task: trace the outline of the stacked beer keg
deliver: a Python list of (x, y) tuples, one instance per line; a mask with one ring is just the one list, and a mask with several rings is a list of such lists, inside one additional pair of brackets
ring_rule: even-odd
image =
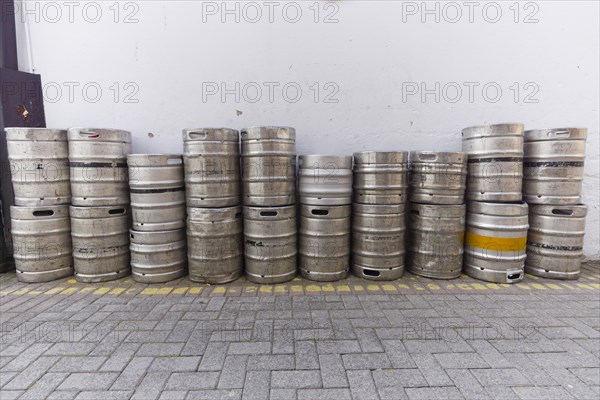
[(467, 201), (464, 272), (474, 278), (497, 283), (513, 283), (521, 281), (524, 276), (524, 270), (528, 224), (528, 206), (522, 199), (523, 153), (523, 125), (517, 123), (470, 127), (462, 130), (462, 139), (463, 151), (468, 154)]
[(529, 205), (529, 229), (525, 267), (527, 273), (542, 277), (567, 280), (577, 279), (580, 274), (587, 207), (581, 203), (581, 198), (587, 129), (583, 128), (558, 128), (526, 131), (524, 137), (524, 166), (523, 197)]
[(377, 152), (367, 151), (354, 154), (354, 184), (352, 226), (352, 272), (358, 277), (374, 280), (395, 280), (403, 275), (405, 267), (405, 211), (407, 199), (408, 175), (408, 152)]
[(436, 279), (452, 279), (461, 276), (463, 257), (463, 241), (465, 225), (465, 208), (464, 199), (467, 168), (467, 159), (465, 153), (455, 152), (440, 152), (416, 151), (411, 153), (410, 205), (409, 220), (410, 237), (408, 245), (408, 254), (409, 258), (408, 269), (413, 274)]
[(324, 282), (340, 280), (348, 275), (350, 260), (351, 230), (352, 174), (352, 156), (342, 156), (301, 155), (299, 159), (299, 194), (300, 212), (299, 235), (299, 267), (301, 276), (311, 280)]
[(74, 266), (76, 280), (83, 282), (101, 282), (115, 280), (130, 274), (129, 231), (131, 222), (128, 178), (127, 157), (131, 149), (131, 133), (125, 130), (85, 128), (69, 128), (68, 133), (70, 177), (72, 194), (70, 211)]
[(295, 129), (290, 127), (267, 126), (246, 128), (241, 131), (242, 177), (244, 229), (245, 271), (247, 279), (253, 282), (273, 284), (289, 281), (297, 275), (296, 165), (295, 142)]
[(11, 165), (11, 175), (15, 196), (15, 205), (11, 207), (11, 219), (15, 266), (18, 280), (22, 282), (36, 283), (49, 281), (73, 275), (73, 261), (72, 257), (69, 214), (69, 202), (71, 198), (71, 190), (69, 180), (67, 131), (42, 128), (6, 128), (8, 157)]
[(240, 194), (240, 174), (239, 131), (227, 128), (200, 128), (183, 130), (184, 152), (183, 156), (185, 180), (187, 215), (188, 271), (190, 280), (202, 283), (218, 284), (230, 282), (237, 279), (241, 275), (243, 268), (242, 223), (242, 212)]
[(160, 283), (179, 278), (186, 273), (187, 258), (186, 247), (186, 206), (182, 155), (173, 154), (157, 154), (153, 155), (131, 154), (127, 156), (131, 202), (132, 226), (130, 233), (131, 266), (133, 280), (144, 283)]

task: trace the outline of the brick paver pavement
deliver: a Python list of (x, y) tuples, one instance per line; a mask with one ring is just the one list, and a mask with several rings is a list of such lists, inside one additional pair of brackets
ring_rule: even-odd
[(451, 281), (436, 281), (408, 275), (395, 282), (378, 283), (352, 278), (332, 284), (317, 284), (298, 279), (284, 285), (260, 286), (241, 280), (229, 285), (210, 286), (193, 284), (187, 278), (157, 286), (141, 285), (128, 278), (107, 284), (83, 285), (71, 279), (36, 285), (19, 284), (11, 272), (0, 277), (0, 399), (311, 399), (432, 399), (441, 398), (496, 399), (596, 399), (600, 397), (600, 279), (598, 265), (587, 265), (580, 281), (564, 282), (529, 277), (517, 285), (495, 285), (464, 277)]

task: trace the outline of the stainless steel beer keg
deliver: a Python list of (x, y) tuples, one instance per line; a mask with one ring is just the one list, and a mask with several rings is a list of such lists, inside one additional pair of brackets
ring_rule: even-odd
[(379, 205), (354, 203), (352, 213), (352, 272), (358, 277), (375, 280), (392, 280), (400, 278), (404, 274), (405, 248), (405, 204), (393, 204)]
[(81, 282), (101, 282), (115, 280), (129, 275), (130, 271), (129, 231), (131, 223), (129, 208), (124, 206), (84, 207), (70, 206), (70, 211), (74, 266), (76, 279)]
[(350, 260), (351, 222), (350, 223), (351, 205), (337, 206), (321, 206), (300, 204), (299, 250), (299, 264), (300, 274), (305, 278), (316, 281), (336, 281), (344, 278), (348, 275)]
[(240, 205), (240, 169), (239, 146), (239, 134), (236, 130), (224, 128), (200, 128), (183, 130), (184, 152), (183, 157), (184, 161), (186, 196), (187, 207), (224, 207)]
[(65, 205), (30, 207), (22, 206), (11, 206), (12, 236), (17, 280), (22, 282), (33, 283), (47, 282), (73, 275), (73, 265), (69, 213), (69, 206)]
[(295, 128), (285, 127), (267, 126), (269, 127), (254, 127), (243, 129), (241, 135), (242, 182), (243, 194), (243, 204), (249, 206), (284, 206), (296, 203), (296, 166), (295, 143)]
[(486, 126), (469, 127), (462, 130), (462, 151), (468, 154), (468, 171), (466, 193), (467, 200), (500, 202), (521, 201), (523, 166), (523, 124), (515, 124), (501, 124)]
[(362, 204), (401, 204), (406, 202), (406, 196), (408, 184), (408, 153), (399, 151), (391, 152), (382, 152), (367, 151), (363, 152), (354, 153), (354, 202)]
[(559, 128), (555, 129), (530, 130), (525, 132), (524, 141), (523, 199), (530, 204), (576, 204), (580, 202), (584, 170), (585, 148), (587, 133), (587, 128)]
[(464, 273), (474, 278), (497, 283), (514, 283), (523, 280), (528, 226), (528, 206), (525, 202), (505, 203), (477, 202), (467, 202), (467, 216), (466, 223)]
[(189, 279), (195, 282), (218, 284), (230, 282), (236, 279), (241, 275), (243, 268), (242, 227), (242, 210), (240, 206), (221, 208), (188, 208), (187, 233)]
[(129, 192), (127, 162), (127, 155), (131, 150), (131, 132), (122, 130), (87, 128), (69, 128), (68, 133), (69, 159), (71, 186), (71, 204), (75, 206), (114, 206), (121, 205), (125, 206), (129, 204)]
[(456, 152), (442, 152), (416, 151), (411, 153), (410, 202), (429, 204), (440, 204), (459, 205), (464, 203), (465, 188), (467, 173), (467, 157), (464, 153)]
[(296, 205), (278, 207), (252, 207), (244, 206), (243, 210), (244, 216), (245, 262), (245, 272), (248, 280), (258, 283), (279, 283), (288, 281), (295, 277), (297, 272), (297, 230)]
[(352, 203), (352, 157), (348, 156), (332, 156), (310, 155), (303, 155), (299, 157), (299, 191), (300, 203), (306, 205), (332, 206), (333, 205), (347, 205)]
[(8, 155), (15, 198), (15, 206), (43, 206), (69, 204), (71, 199), (70, 174), (69, 175), (67, 130), (40, 128), (6, 128)]
[(414, 274), (430, 278), (441, 279), (453, 279), (459, 277), (461, 273), (463, 257), (463, 244), (465, 224), (465, 205), (437, 205), (409, 203), (410, 211), (408, 220), (410, 236), (408, 242), (408, 258), (407, 267), (408, 271)]
[(585, 229), (585, 219), (588, 208), (584, 205), (529, 205), (529, 228), (527, 246), (527, 257), (525, 263), (525, 272), (533, 275), (547, 278), (569, 280), (576, 279), (580, 276), (581, 263), (583, 255), (583, 245)]
[(185, 229), (177, 229), (178, 230), (144, 232), (132, 230), (130, 232), (130, 241), (131, 259), (132, 277), (135, 281), (145, 283), (158, 283), (167, 282), (182, 277), (186, 272), (187, 258)]
[(157, 231), (178, 230), (185, 227), (186, 219), (186, 205), (182, 155), (170, 154), (152, 155), (130, 154), (128, 158), (128, 163), (133, 229), (137, 231)]

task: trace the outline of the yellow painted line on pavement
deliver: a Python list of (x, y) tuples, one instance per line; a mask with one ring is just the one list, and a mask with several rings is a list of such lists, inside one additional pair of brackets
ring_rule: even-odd
[(45, 292), (45, 294), (55, 294), (59, 293), (65, 289), (64, 287), (55, 287)]
[(69, 279), (66, 281), (70, 284), (76, 284), (79, 282), (75, 279)]
[(244, 290), (245, 293), (256, 293), (257, 291), (257, 287), (255, 286), (248, 286), (250, 287), (245, 287)]
[(517, 283), (516, 286), (517, 287), (521, 289), (530, 290), (532, 289), (528, 284), (520, 282), (521, 283)]
[(73, 294), (79, 292), (79, 288), (73, 287), (69, 288), (68, 288), (62, 291), (60, 294), (67, 295)]
[(590, 285), (591, 287), (596, 289), (600, 289), (600, 283), (589, 283), (589, 287)]
[(457, 282), (456, 287), (462, 290), (469, 291), (473, 289), (467, 284), (463, 283), (462, 283), (458, 283)]
[(500, 286), (494, 283), (487, 283), (486, 286), (491, 289), (498, 290), (501, 288)]
[(303, 291), (303, 286), (299, 285), (291, 285), (290, 288), (293, 293), (302, 293)]
[(546, 290), (547, 288), (543, 285), (539, 283), (531, 283), (531, 287), (535, 289), (542, 290)]
[(354, 291), (363, 291), (364, 289), (365, 288), (361, 285), (354, 285), (353, 288)]
[(430, 290), (434, 291), (441, 290), (441, 288), (440, 286), (436, 284), (430, 283), (431, 284), (427, 284), (427, 288)]
[(199, 287), (191, 287), (188, 292), (190, 294), (194, 294), (196, 295), (201, 293), (203, 288)]
[(478, 283), (474, 283), (473, 282), (472, 287), (476, 290), (484, 291), (488, 289), (487, 288), (484, 284)]
[(31, 290), (28, 288), (24, 288), (17, 290), (12, 293), (14, 295), (20, 295), (28, 293)]
[(266, 286), (262, 285), (264, 286), (259, 286), (259, 292), (262, 293), (271, 294), (273, 289), (272, 286)]
[(34, 290), (31, 291), (26, 294), (33, 295), (38, 295), (43, 293), (42, 291)]
[(226, 292), (226, 288), (222, 286), (216, 286), (218, 287), (214, 287), (212, 291), (212, 294), (225, 294)]
[(378, 285), (370, 284), (371, 285), (367, 285), (367, 290), (370, 291), (379, 291), (381, 290), (379, 286)]
[(321, 290), (320, 286), (314, 285), (308, 285), (305, 287), (305, 291), (309, 293), (320, 293), (321, 291)]
[(165, 287), (163, 288), (145, 288), (141, 293), (141, 294), (146, 295), (166, 295), (170, 293), (173, 289), (172, 287)]
[(577, 283), (576, 286), (580, 288), (587, 289), (594, 289), (594, 288), (586, 284), (581, 283)]
[(384, 291), (397, 291), (398, 289), (394, 285), (390, 284), (385, 284), (381, 286)]
[(551, 289), (556, 290), (562, 290), (564, 289), (560, 286), (556, 284), (552, 283), (546, 283), (546, 286)]
[(322, 291), (325, 292), (333, 292), (335, 291), (335, 287), (331, 284), (326, 284), (322, 286), (321, 287)]
[(287, 293), (287, 287), (284, 285), (278, 285), (274, 286), (274, 293), (280, 294), (284, 294)]
[(336, 288), (338, 292), (345, 292), (343, 293), (351, 292), (351, 289), (349, 285), (340, 285), (336, 287)]
[(127, 288), (113, 288), (109, 293), (109, 294), (114, 295), (119, 295), (125, 292), (126, 292)]
[(110, 292), (111, 288), (100, 288), (93, 292), (95, 293), (93, 294), (102, 295), (106, 294)]

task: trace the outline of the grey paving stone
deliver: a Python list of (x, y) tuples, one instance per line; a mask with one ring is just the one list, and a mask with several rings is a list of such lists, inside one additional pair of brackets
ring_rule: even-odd
[(467, 399), (477, 400), (482, 399), (492, 399), (491, 395), (483, 387), (471, 373), (468, 369), (448, 369), (446, 372), (450, 377), (463, 396)]
[(312, 369), (319, 369), (319, 361), (316, 344), (310, 341), (299, 341), (294, 343), (295, 351), (295, 368), (299, 370)]
[(59, 359), (59, 357), (40, 357), (34, 361), (22, 371), (16, 375), (13, 379), (9, 380), (5, 372), (0, 372), (1, 380), (3, 384), (2, 389), (3, 391), (25, 389), (29, 388), (32, 384), (42, 377)]
[(66, 373), (51, 373), (49, 372), (44, 375), (38, 380), (30, 387), (23, 394), (19, 399), (30, 400), (36, 400), (45, 398), (61, 384), (68, 374)]
[(196, 400), (234, 400), (242, 398), (242, 389), (217, 389), (215, 390), (204, 390), (190, 391), (185, 399)]
[(521, 399), (551, 399), (555, 400), (570, 399), (575, 399), (566, 390), (561, 387), (516, 387), (511, 389), (513, 389)]
[(66, 343), (56, 343), (49, 349), (44, 353), (45, 355), (64, 356), (86, 356), (96, 347), (96, 343), (85, 343), (70, 342)]
[(163, 390), (160, 395), (159, 400), (180, 400), (185, 398), (188, 392), (186, 391), (167, 390)]
[(473, 341), (469, 341), (469, 344), (490, 367), (495, 368), (509, 368), (513, 367), (512, 363), (505, 358), (498, 350), (487, 341), (481, 340), (477, 340)]
[[(33, 343), (16, 356), (13, 360), (3, 367), (3, 371), (21, 371), (25, 369), (37, 359), (41, 355), (49, 349), (53, 345), (50, 343)], [(51, 355), (50, 353), (45, 355)]]
[(417, 366), (412, 358), (406, 350), (402, 341), (400, 340), (383, 340), (382, 343), (384, 347), (386, 353), (391, 363), (393, 368), (417, 368)]
[(200, 362), (201, 358), (200, 356), (193, 357), (191, 356), (185, 356), (181, 357), (159, 357), (155, 358), (148, 370), (154, 372), (158, 371), (173, 372), (191, 372), (196, 371)]
[(342, 355), (343, 364), (347, 370), (356, 369), (358, 370), (363, 369), (372, 369), (392, 368), (392, 365), (388, 357), (385, 353), (370, 353), (368, 354), (346, 354)]
[(229, 343), (225, 342), (210, 342), (205, 350), (204, 354), (198, 368), (199, 371), (220, 371), (227, 355), (227, 351), (230, 345)]
[(347, 372), (347, 376), (350, 387), (352, 398), (354, 400), (369, 400), (378, 399), (379, 397), (377, 390), (370, 371), (366, 370), (351, 370)]
[(298, 389), (297, 396), (298, 400), (333, 400), (331, 399), (340, 400), (353, 400), (349, 389), (345, 388), (339, 388), (335, 389), (331, 388), (325, 389)]
[(471, 371), (480, 383), (484, 386), (530, 386), (531, 382), (520, 372), (516, 369), (472, 369)]
[(108, 358), (104, 356), (100, 357), (91, 357), (74, 356), (70, 357), (63, 357), (55, 364), (48, 370), (51, 372), (93, 372), (98, 370), (107, 359)]
[(116, 391), (112, 390), (110, 391), (85, 391), (81, 392), (76, 396), (76, 400), (96, 400), (100, 399), (105, 400), (125, 400), (130, 399), (133, 394), (133, 391)]
[(111, 387), (111, 390), (134, 390), (143, 377), (154, 360), (152, 357), (133, 357), (127, 366), (121, 373)]
[(217, 387), (219, 389), (243, 389), (246, 376), (248, 357), (247, 355), (231, 355), (226, 357)]
[(434, 354), (434, 356), (440, 365), (445, 369), (455, 368), (462, 369), (485, 368), (491, 367), (476, 353), (442, 353), (440, 354)]
[(315, 370), (297, 370), (293, 371), (271, 371), (271, 387), (276, 388), (317, 388), (321, 387), (321, 375), (319, 371)]
[(579, 378), (583, 382), (588, 385), (593, 386), (600, 386), (600, 368), (572, 368), (568, 370)]
[(407, 400), (408, 397), (403, 387), (397, 386), (389, 386), (385, 387), (377, 387), (379, 395), (380, 400)]
[(431, 386), (446, 386), (453, 385), (453, 383), (446, 373), (437, 362), (433, 355), (427, 354), (412, 354), (411, 356), (414, 362), (429, 384)]
[(249, 370), (290, 370), (295, 368), (295, 359), (293, 355), (251, 355), (248, 357), (247, 368)]
[(262, 400), (268, 398), (270, 394), (271, 371), (248, 371), (246, 374), (246, 378), (243, 390), (242, 397), (245, 400)]
[(219, 372), (212, 372), (203, 371), (199, 372), (192, 372), (172, 373), (164, 388), (167, 390), (184, 390), (188, 391), (191, 390), (212, 389), (216, 388), (219, 376)]
[(325, 340), (317, 342), (317, 350), (318, 354), (340, 354), (359, 353), (363, 352), (362, 351), (359, 340)]
[(71, 400), (75, 399), (78, 394), (80, 393), (79, 391), (71, 390), (56, 390), (48, 395), (46, 399), (47, 400)]
[(135, 390), (132, 398), (143, 399), (156, 399), (160, 397), (160, 394), (169, 378), (171, 374), (170, 372), (148, 372), (144, 377), (140, 383)]
[(322, 382), (324, 388), (340, 388), (349, 387), (344, 366), (340, 355), (334, 354), (319, 354), (319, 360)]
[(386, 369), (382, 370), (371, 371), (375, 384), (378, 388), (398, 386), (399, 387), (417, 387), (428, 386), (428, 383), (422, 373), (417, 369)]
[(157, 357), (176, 356), (180, 355), (182, 349), (184, 345), (183, 343), (144, 343), (139, 349), (136, 354), (136, 356), (141, 357), (146, 356), (153, 357)]
[(265, 354), (271, 354), (271, 342), (231, 342), (229, 346), (228, 354), (233, 355), (242, 355)]
[(62, 382), (58, 388), (58, 390), (78, 390), (82, 391), (97, 390), (108, 390), (119, 375), (118, 373), (104, 372), (97, 372), (93, 373), (72, 373)]
[(422, 388), (406, 388), (405, 390), (407, 395), (409, 399), (414, 400), (448, 399), (462, 399), (464, 398), (460, 392), (456, 387), (424, 387)]
[(272, 400), (296, 400), (297, 396), (296, 389), (271, 389), (269, 399)]
[(550, 368), (545, 366), (544, 371), (547, 373), (564, 388), (574, 397), (580, 399), (594, 399), (597, 397), (594, 391), (589, 388), (585, 383), (568, 370), (559, 366)]

